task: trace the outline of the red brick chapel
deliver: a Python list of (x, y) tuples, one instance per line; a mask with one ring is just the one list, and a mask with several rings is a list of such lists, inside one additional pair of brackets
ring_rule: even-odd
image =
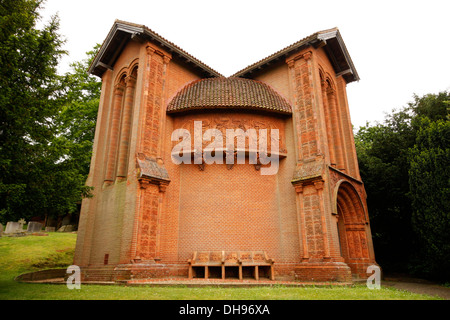
[[(280, 280), (349, 282), (354, 278), (367, 278), (366, 269), (375, 263), (365, 190), (359, 171), (346, 92), (347, 84), (360, 80), (338, 29), (329, 29), (315, 33), (251, 65), (229, 77), (225, 77), (145, 26), (116, 20), (88, 71), (102, 79), (102, 89), (91, 166), (87, 184), (94, 187), (94, 198), (83, 199), (74, 262), (82, 269), (82, 280), (118, 280), (168, 278), (212, 278), (227, 279), (266, 278)], [(194, 125), (200, 121), (202, 134), (210, 128), (225, 134), (227, 129), (278, 129), (278, 166), (276, 174), (266, 175), (260, 173), (268, 164), (249, 162), (251, 154), (259, 160), (259, 154), (248, 146), (242, 151), (247, 163), (175, 163), (172, 157), (173, 147), (180, 142), (172, 139), (173, 132), (179, 128), (194, 132)], [(236, 148), (224, 146), (225, 155), (236, 153)], [(192, 159), (203, 154), (192, 146)]]

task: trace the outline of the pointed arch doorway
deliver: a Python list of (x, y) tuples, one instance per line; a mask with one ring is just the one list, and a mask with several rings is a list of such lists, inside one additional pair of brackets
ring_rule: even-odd
[(375, 263), (374, 259), (372, 243), (368, 236), (370, 234), (369, 225), (369, 221), (367, 215), (360, 197), (353, 185), (347, 181), (341, 180), (337, 185), (335, 199), (335, 213), (337, 213), (337, 226), (340, 249), (341, 254), (346, 264), (350, 267), (353, 277), (363, 278), (367, 278), (366, 270), (368, 266)]

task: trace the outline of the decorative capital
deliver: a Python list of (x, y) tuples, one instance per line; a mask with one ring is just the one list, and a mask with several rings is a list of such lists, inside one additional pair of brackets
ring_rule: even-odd
[(119, 95), (123, 95), (125, 87), (123, 84), (123, 83), (120, 82), (118, 83), (114, 86), (114, 94)]
[(307, 52), (302, 55), (303, 59), (308, 60), (311, 58), (312, 54), (312, 53), (313, 52), (309, 51)]
[(293, 68), (295, 65), (295, 60), (293, 59), (290, 60), (285, 63), (287, 63), (289, 68)]
[(146, 51), (148, 55), (152, 56), (155, 52), (156, 50), (149, 45), (146, 46)]
[(152, 56), (155, 54), (156, 54), (162, 57), (163, 59), (164, 64), (168, 64), (170, 61), (172, 57), (171, 54), (166, 52), (162, 50), (157, 47), (152, 46), (152, 44), (151, 43), (147, 43), (146, 49), (147, 55), (151, 57)]
[(167, 188), (169, 184), (169, 183), (160, 182), (159, 185), (159, 190), (161, 193), (165, 193)]
[(318, 190), (322, 190), (324, 187), (324, 181), (322, 180), (316, 180), (318, 181), (314, 181), (314, 185), (317, 191)]
[(303, 185), (301, 184), (297, 184), (299, 185), (295, 185), (295, 190), (297, 194), (303, 193)]
[(310, 59), (313, 53), (312, 51), (306, 51), (308, 52), (300, 53), (302, 52), (297, 53), (293, 56), (292, 56), (287, 59), (286, 58), (286, 63), (287, 63), (289, 68), (293, 68), (295, 65), (295, 61), (302, 59), (305, 59), (306, 61)]
[(163, 62), (165, 65), (169, 64), (170, 60), (171, 62), (171, 57), (170, 57), (166, 55), (164, 55), (163, 58)]
[(140, 179), (139, 178), (140, 188), (145, 190), (146, 189), (147, 189), (150, 184), (151, 184), (149, 179)]
[(131, 75), (130, 75), (125, 78), (126, 87), (128, 88), (129, 87), (134, 87), (135, 85), (137, 80), (135, 76)]
[(326, 91), (328, 95), (334, 95), (336, 94), (336, 90), (332, 87), (331, 86), (327, 87)]
[(144, 190), (148, 188), (151, 185), (158, 186), (160, 194), (161, 193), (165, 193), (167, 188), (169, 184), (169, 182), (155, 180), (153, 179), (142, 178), (138, 180), (140, 184), (140, 188)]

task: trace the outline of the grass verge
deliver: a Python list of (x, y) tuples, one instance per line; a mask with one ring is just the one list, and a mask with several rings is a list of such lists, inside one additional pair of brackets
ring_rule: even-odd
[(281, 286), (241, 288), (206, 287), (200, 288), (183, 287), (119, 286), (82, 285), (81, 290), (70, 290), (64, 285), (18, 283), (13, 279), (20, 274), (46, 269), (59, 268), (65, 268), (72, 264), (73, 254), (76, 241), (76, 234), (68, 233), (49, 233), (49, 236), (4, 237), (0, 238), (0, 300), (425, 300), (438, 298), (425, 295), (416, 294), (387, 287), (383, 287), (379, 290), (371, 290), (363, 285), (356, 285), (348, 287), (289, 287)]

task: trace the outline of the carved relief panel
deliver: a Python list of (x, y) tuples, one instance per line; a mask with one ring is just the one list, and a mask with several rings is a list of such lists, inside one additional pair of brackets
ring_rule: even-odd
[[(208, 147), (239, 150), (245, 141), (244, 147), (246, 151), (256, 151), (261, 146), (267, 146), (268, 151), (272, 150), (272, 146), (275, 146), (275, 139), (277, 139), (280, 154), (286, 154), (287, 150), (285, 140), (285, 135), (284, 120), (265, 116), (245, 114), (222, 115), (215, 114), (201, 115), (189, 116), (176, 119), (174, 129), (186, 129), (190, 133), (191, 143), (191, 150), (195, 150), (194, 141), (202, 141), (202, 146), (203, 150)], [(222, 137), (222, 141), (214, 141), (214, 137), (212, 138), (205, 134), (209, 129), (218, 130)], [(271, 133), (278, 129), (278, 137)], [(179, 141), (172, 141), (173, 148)], [(199, 129), (201, 123), (201, 133)], [(189, 138), (187, 134), (185, 138)]]

